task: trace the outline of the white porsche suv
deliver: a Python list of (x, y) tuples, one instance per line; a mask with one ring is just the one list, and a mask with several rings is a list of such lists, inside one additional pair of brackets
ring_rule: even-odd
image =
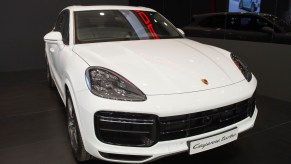
[(68, 130), (73, 152), (78, 161), (84, 161), (89, 160), (93, 157), (111, 162), (140, 163), (146, 162), (168, 155), (188, 151), (191, 155), (223, 145), (236, 140), (240, 133), (253, 127), (257, 116), (257, 111), (254, 94), (257, 86), (257, 80), (244, 63), (234, 54), (219, 48), (203, 44), (184, 38), (183, 31), (174, 27), (168, 20), (152, 9), (141, 7), (117, 6), (73, 6), (65, 9), (60, 13), (54, 29), (44, 37), (47, 63), (47, 75), (50, 87), (56, 87), (66, 107)]

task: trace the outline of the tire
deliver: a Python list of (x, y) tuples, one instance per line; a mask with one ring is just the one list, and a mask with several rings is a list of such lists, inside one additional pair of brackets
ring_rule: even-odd
[(242, 0), (239, 2), (239, 9), (243, 9), (243, 4)]
[(50, 68), (47, 60), (46, 67), (46, 76), (49, 88), (54, 89), (55, 88), (55, 84), (51, 75)]
[(76, 117), (74, 108), (70, 94), (68, 92), (67, 99), (66, 111), (67, 115), (67, 124), (70, 141), (70, 142), (74, 156), (77, 161), (82, 162), (87, 161), (92, 159), (92, 156), (88, 153), (87, 152), (84, 147), (83, 141), (81, 136), (80, 131)]

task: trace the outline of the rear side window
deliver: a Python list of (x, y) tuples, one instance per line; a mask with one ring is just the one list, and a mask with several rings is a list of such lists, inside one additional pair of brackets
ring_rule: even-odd
[(241, 20), (239, 16), (228, 16), (227, 19), (226, 27), (227, 29), (238, 30), (241, 28), (241, 23), (245, 25), (246, 25), (248, 20), (246, 19), (241, 22)]
[(259, 17), (255, 19), (257, 20), (256, 23), (257, 31), (262, 31), (262, 28), (265, 27), (269, 27), (274, 29), (276, 33), (277, 32), (281, 32), (278, 28), (273, 25), (275, 24), (272, 24), (266, 20), (262, 18)]
[(225, 28), (225, 16), (223, 15), (219, 16), (215, 16), (209, 17), (203, 20), (199, 23), (199, 26), (203, 27), (214, 28)]
[(244, 16), (238, 15), (234, 15), (236, 16), (228, 16), (227, 21), (227, 29), (237, 30), (246, 31), (254, 31), (255, 29), (256, 20), (253, 16), (243, 15)]
[(249, 15), (244, 15), (242, 16), (238, 15), (236, 16), (229, 16), (227, 20), (227, 29), (237, 30), (244, 31), (258, 31), (260, 32), (263, 27), (268, 26), (272, 28), (273, 28), (269, 23), (261, 19), (259, 19), (255, 16)]

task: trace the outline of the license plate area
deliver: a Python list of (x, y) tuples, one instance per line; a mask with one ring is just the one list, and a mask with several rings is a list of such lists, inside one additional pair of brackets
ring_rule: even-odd
[(195, 154), (212, 149), (226, 144), (234, 141), (237, 140), (238, 136), (238, 129), (236, 128), (231, 130), (230, 130), (216, 135), (200, 139), (194, 141), (190, 141), (189, 148), (189, 154), (191, 155)]

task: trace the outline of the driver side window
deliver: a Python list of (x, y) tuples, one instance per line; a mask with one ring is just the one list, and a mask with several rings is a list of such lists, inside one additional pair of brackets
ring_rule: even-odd
[(55, 31), (57, 31), (61, 33), (62, 35), (64, 44), (67, 45), (69, 44), (69, 11), (67, 10), (65, 10), (59, 14), (54, 30)]

